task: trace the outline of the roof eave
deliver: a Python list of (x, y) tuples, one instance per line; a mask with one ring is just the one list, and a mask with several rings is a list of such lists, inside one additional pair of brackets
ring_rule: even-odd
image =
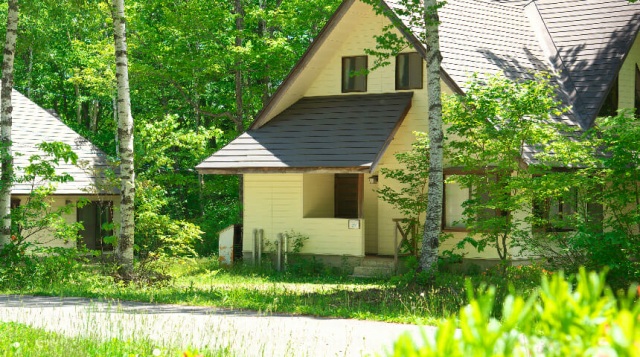
[(201, 167), (195, 169), (201, 174), (221, 174), (228, 175), (247, 174), (292, 173), (366, 173), (370, 171), (370, 165), (362, 165), (364, 166), (350, 167), (244, 167), (222, 168)]

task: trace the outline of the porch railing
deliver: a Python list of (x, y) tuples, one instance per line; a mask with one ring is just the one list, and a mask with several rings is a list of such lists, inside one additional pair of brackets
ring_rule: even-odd
[[(395, 226), (394, 233), (394, 272), (398, 274), (399, 262), (398, 264), (399, 258), (401, 256), (417, 255), (417, 240), (416, 238), (418, 226), (415, 221), (407, 218), (394, 218), (393, 221)], [(410, 245), (410, 253), (401, 253), (401, 250), (405, 242)], [(401, 238), (398, 243), (398, 234)]]

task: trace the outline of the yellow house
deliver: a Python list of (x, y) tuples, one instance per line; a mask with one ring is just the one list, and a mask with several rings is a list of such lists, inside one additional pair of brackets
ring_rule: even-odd
[[(266, 240), (273, 240), (280, 233), (292, 230), (310, 236), (301, 252), (327, 257), (351, 257), (355, 260), (371, 255), (389, 256), (395, 253), (395, 219), (404, 217), (391, 206), (377, 197), (376, 189), (396, 184), (379, 173), (381, 169), (399, 167), (394, 154), (411, 149), (415, 131), (427, 131), (427, 99), (424, 48), (419, 29), (409, 26), (407, 19), (396, 17), (399, 1), (387, 0), (384, 4), (390, 12), (379, 14), (372, 7), (357, 0), (345, 0), (246, 132), (196, 167), (203, 174), (242, 174), (244, 178), (244, 257), (250, 259), (256, 251), (255, 238), (262, 232)], [(550, 71), (560, 88), (560, 98), (573, 109), (562, 119), (585, 128), (591, 126), (600, 110), (640, 106), (640, 41), (637, 36), (640, 25), (640, 4), (630, 4), (625, 0), (598, 1), (594, 0), (535, 1), (458, 0), (448, 2), (440, 11), (440, 39), (442, 55), (442, 88), (445, 93), (464, 94), (465, 84), (473, 73), (493, 74), (501, 72), (511, 79), (524, 78), (536, 71)], [(362, 75), (350, 76), (353, 71), (372, 68), (375, 58), (366, 55), (364, 50), (376, 48), (375, 36), (392, 23), (397, 34), (407, 39), (407, 47), (397, 56), (389, 59), (391, 64)], [(461, 204), (468, 192), (450, 185), (445, 190), (443, 231), (451, 231), (456, 238), (464, 237), (464, 227), (456, 227), (454, 222), (462, 212)], [(467, 259), (489, 260), (498, 258), (488, 249), (482, 253), (468, 251)]]

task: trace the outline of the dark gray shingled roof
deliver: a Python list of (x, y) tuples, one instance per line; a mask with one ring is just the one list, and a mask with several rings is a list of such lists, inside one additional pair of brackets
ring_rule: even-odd
[(361, 172), (368, 171), (375, 165), (411, 106), (412, 92), (400, 93), (315, 97), (303, 98), (278, 115), (258, 130), (249, 130), (197, 166), (198, 171), (204, 173), (230, 173), (230, 169), (239, 172), (263, 172), (286, 171), (291, 172), (291, 168), (296, 168), (302, 171), (348, 171)]
[[(486, 74), (503, 73), (511, 79), (528, 78), (535, 71), (547, 71), (558, 74), (554, 79), (561, 89), (560, 97), (567, 105), (575, 108), (563, 119), (586, 129), (591, 125), (640, 28), (640, 3), (631, 4), (626, 0), (457, 0), (448, 2), (440, 11), (440, 43), (443, 60), (441, 68), (464, 90), (470, 74), (476, 72)], [(390, 9), (398, 9), (399, 0), (385, 0)], [(418, 39), (422, 29), (412, 28), (413, 35)], [(408, 28), (409, 22), (401, 18)]]
[(626, 0), (536, 0), (533, 4), (537, 6), (540, 15), (551, 37), (561, 59), (584, 105), (583, 112), (589, 125), (593, 122), (624, 60), (640, 29), (640, 3), (631, 4)]
[[(21, 169), (29, 164), (28, 160), (33, 154), (43, 155), (35, 146), (44, 141), (51, 142), (56, 141), (69, 144), (78, 156), (78, 160), (86, 162), (88, 168), (103, 169), (107, 167), (107, 156), (99, 149), (48, 112), (15, 90), (12, 92), (13, 110), (12, 141), (13, 141), (14, 164), (16, 168), (16, 175), (21, 175)], [(74, 165), (62, 161), (58, 168), (59, 173), (66, 172), (74, 178), (73, 182), (58, 184), (56, 194), (87, 194), (87, 189), (90, 189), (96, 178), (92, 173), (88, 173)], [(12, 189), (12, 194), (27, 194), (32, 190), (28, 183), (16, 183)]]

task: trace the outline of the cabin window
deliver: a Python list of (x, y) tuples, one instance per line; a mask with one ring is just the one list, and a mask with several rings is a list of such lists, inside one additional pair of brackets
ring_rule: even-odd
[(367, 74), (362, 72), (367, 71), (368, 65), (368, 61), (367, 56), (356, 56), (352, 57), (342, 57), (342, 93), (353, 92), (367, 92)]
[(113, 234), (111, 230), (104, 230), (104, 224), (113, 222), (113, 203), (110, 201), (92, 201), (77, 209), (77, 221), (82, 222), (84, 229), (79, 232), (81, 237), (77, 245), (84, 246), (89, 249), (107, 251), (113, 250), (113, 245), (104, 243), (104, 238)]
[(361, 214), (362, 188), (362, 174), (336, 174), (334, 181), (334, 218), (360, 218)]
[(540, 200), (534, 200), (533, 207), (533, 213), (536, 220), (534, 227), (541, 230), (555, 232), (569, 231), (573, 230), (573, 226), (572, 222), (578, 206), (578, 195), (576, 189), (571, 189), (562, 195), (557, 197)]
[(423, 89), (423, 59), (419, 54), (414, 52), (415, 53), (407, 53), (399, 54), (396, 58), (396, 90)]
[(470, 189), (461, 187), (461, 184), (454, 182), (444, 183), (444, 197), (443, 202), (444, 206), (443, 213), (444, 229), (464, 229), (466, 225), (462, 221), (464, 217), (464, 202), (470, 199)]
[[(486, 202), (491, 198), (488, 192), (478, 192), (477, 189), (464, 187), (460, 183), (452, 181), (446, 182), (449, 175), (445, 175), (444, 193), (443, 202), (443, 228), (450, 230), (466, 230), (465, 222), (466, 218), (464, 213), (465, 207), (465, 202), (475, 198), (481, 203)], [(476, 218), (478, 221), (490, 219), (502, 214), (498, 209), (483, 209), (476, 213)], [(497, 177), (494, 175), (485, 176), (487, 180), (497, 184)], [(503, 211), (502, 215), (507, 215)]]
[(615, 116), (617, 114), (618, 106), (618, 92), (619, 94), (618, 85), (618, 77), (616, 77), (606, 98), (602, 105), (598, 114), (599, 117), (611, 116)]

